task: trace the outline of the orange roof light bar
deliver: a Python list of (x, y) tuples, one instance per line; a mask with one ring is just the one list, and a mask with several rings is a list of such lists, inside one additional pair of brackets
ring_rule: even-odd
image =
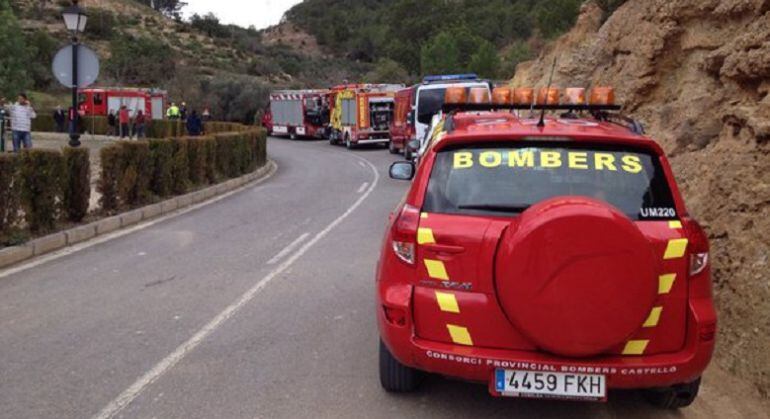
[(467, 95), (467, 91), (465, 87), (460, 87), (457, 86), (453, 87), (448, 87), (445, 92), (445, 104), (463, 104), (467, 103), (468, 99)]
[(534, 97), (534, 88), (515, 88), (513, 94), (513, 105), (523, 105), (528, 106), (532, 105)]
[(586, 105), (586, 95), (585, 88), (566, 88), (565, 91), (565, 99), (567, 100), (567, 104), (574, 105)]
[(559, 103), (560, 92), (559, 88), (541, 88), (538, 93), (537, 100), (537, 105), (558, 105)]
[(474, 87), (470, 88), (469, 97), (468, 103), (475, 104), (486, 104), (490, 103), (490, 94), (488, 89), (484, 87)]
[(507, 87), (498, 87), (493, 90), (492, 94), (492, 98), (493, 104), (498, 105), (507, 105), (512, 103), (513, 97), (513, 92), (511, 88)]
[(596, 87), (592, 89), (590, 100), (590, 105), (614, 105), (615, 101), (614, 88), (610, 87)]

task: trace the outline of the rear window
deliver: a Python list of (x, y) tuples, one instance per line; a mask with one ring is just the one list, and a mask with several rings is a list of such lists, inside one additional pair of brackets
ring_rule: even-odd
[(677, 217), (672, 195), (657, 157), (644, 151), (607, 149), (597, 147), (545, 146), (540, 143), (513, 147), (467, 148), (441, 151), (437, 154), (425, 199), (424, 211), (438, 213), (516, 215), (535, 203), (557, 196), (573, 195), (590, 197), (604, 201), (616, 207), (634, 220), (672, 219)]

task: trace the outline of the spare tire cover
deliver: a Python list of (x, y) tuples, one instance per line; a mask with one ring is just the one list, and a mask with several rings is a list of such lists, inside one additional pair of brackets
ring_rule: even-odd
[(583, 357), (599, 354), (627, 340), (645, 321), (657, 296), (656, 265), (651, 245), (632, 221), (617, 209), (604, 202), (584, 197), (557, 197), (536, 204), (523, 213), (503, 235), (495, 263), (497, 295), (504, 311), (514, 326), (542, 349), (563, 356)]

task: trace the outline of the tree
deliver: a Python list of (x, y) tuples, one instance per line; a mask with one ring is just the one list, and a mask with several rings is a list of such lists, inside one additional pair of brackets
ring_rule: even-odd
[(460, 63), (460, 52), (454, 37), (448, 32), (441, 32), (424, 45), (421, 49), (421, 68), (423, 74), (443, 74), (463, 71), (464, 67)]
[(470, 61), (468, 66), (469, 70), (479, 75), (480, 77), (493, 79), (497, 77), (500, 64), (500, 62), (497, 51), (494, 45), (490, 42), (482, 40), (476, 52), (470, 57)]
[(509, 48), (507, 52), (503, 54), (500, 72), (500, 76), (507, 79), (512, 78), (515, 74), (516, 68), (519, 63), (532, 59), (532, 53), (530, 48), (525, 41), (517, 41)]
[(18, 92), (26, 90), (31, 86), (32, 80), (28, 72), (29, 54), (23, 33), (8, 0), (0, 0), (0, 51), (4, 51), (0, 55), (0, 96), (14, 97)]
[(159, 40), (143, 36), (134, 38), (126, 34), (121, 34), (114, 37), (110, 44), (111, 57), (106, 61), (106, 70), (116, 81), (126, 84), (156, 86), (171, 78), (175, 72), (176, 66), (173, 51), (168, 45)]
[(386, 58), (380, 58), (375, 64), (375, 68), (366, 74), (364, 77), (365, 82), (370, 83), (386, 83), (396, 84), (408, 82), (409, 74), (400, 64), (393, 60)]
[(179, 0), (134, 0), (152, 8), (157, 11), (162, 13), (167, 16), (177, 19), (181, 19), (181, 9), (187, 5), (186, 2)]

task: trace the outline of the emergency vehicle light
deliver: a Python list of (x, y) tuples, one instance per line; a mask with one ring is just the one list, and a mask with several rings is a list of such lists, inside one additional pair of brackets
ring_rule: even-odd
[(585, 88), (566, 88), (565, 91), (565, 97), (568, 104), (573, 105), (586, 105), (586, 99)]
[(492, 100), (494, 104), (499, 105), (504, 105), (512, 103), (513, 97), (512, 98), (513, 93), (511, 88), (507, 87), (498, 87), (493, 90), (492, 96)]
[(464, 104), (468, 102), (466, 87), (448, 87), (445, 92), (445, 103), (452, 104)]
[(469, 103), (474, 104), (490, 104), (490, 98), (489, 89), (482, 87), (475, 87), (470, 89), (469, 96)]
[(612, 87), (594, 87), (591, 92), (590, 103), (592, 105), (614, 105), (615, 101), (614, 90)]
[(560, 89), (552, 87), (550, 88), (542, 88), (539, 90), (536, 103), (539, 105), (558, 105), (559, 103)]
[(532, 104), (534, 96), (534, 88), (515, 88), (513, 94), (513, 105), (522, 105), (529, 106)]
[(443, 81), (468, 80), (478, 80), (478, 75), (471, 73), (467, 74), (447, 75), (433, 75), (425, 76), (423, 80), (424, 83), (427, 83)]

